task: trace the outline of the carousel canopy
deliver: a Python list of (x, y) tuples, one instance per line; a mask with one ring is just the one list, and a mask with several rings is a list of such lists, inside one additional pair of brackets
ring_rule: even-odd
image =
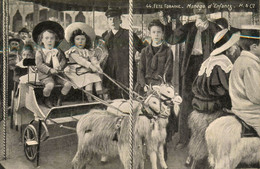
[[(120, 7), (124, 13), (128, 13), (129, 1), (127, 0), (21, 0), (29, 2), (28, 1), (48, 7), (56, 10), (63, 11), (67, 10), (80, 11), (93, 11), (91, 10), (100, 11), (106, 11), (108, 7)], [(134, 4), (134, 13), (152, 13), (161, 10), (169, 11), (188, 15), (192, 13), (192, 9), (194, 8), (194, 3), (198, 1), (198, 0), (133, 0)], [(221, 11), (226, 11), (239, 12), (243, 11), (248, 12), (258, 12), (259, 6), (259, 0), (201, 0), (199, 1), (204, 1), (207, 5), (210, 13)]]

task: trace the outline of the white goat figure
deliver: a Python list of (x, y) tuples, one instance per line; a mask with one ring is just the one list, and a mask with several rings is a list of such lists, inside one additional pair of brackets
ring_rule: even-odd
[[(129, 128), (128, 124), (129, 120), (129, 116), (120, 116), (110, 113), (106, 110), (91, 110), (90, 112), (81, 118), (77, 125), (78, 143), (78, 150), (72, 162), (75, 169), (78, 168), (82, 168), (87, 162), (95, 154), (111, 156), (115, 156), (119, 154), (122, 162), (125, 168), (128, 168), (129, 158), (128, 151), (129, 141), (128, 132)], [(136, 118), (134, 131), (135, 135), (134, 152), (134, 168), (144, 168), (143, 150), (143, 139), (146, 142), (149, 156), (150, 154), (153, 169), (157, 169), (156, 155), (159, 149), (159, 157), (162, 168), (167, 168), (164, 158), (163, 146), (165, 142), (166, 134), (166, 126), (168, 122), (169, 110), (156, 96), (148, 96), (143, 107), (137, 106), (135, 106), (137, 111), (135, 114)], [(118, 142), (112, 140), (118, 131), (119, 120), (121, 125), (118, 135)], [(138, 116), (144, 112), (150, 116), (148, 117), (159, 117), (156, 119), (150, 119), (145, 116)], [(119, 153), (117, 150), (118, 147)]]
[(224, 116), (217, 119), (210, 124), (206, 131), (205, 137), (206, 139), (208, 149), (209, 157), (208, 157), (210, 165), (215, 169), (235, 169), (239, 163), (254, 164), (258, 163), (259, 165), (260, 159), (260, 137), (241, 137), (242, 127), (241, 123), (237, 120), (235, 116)]

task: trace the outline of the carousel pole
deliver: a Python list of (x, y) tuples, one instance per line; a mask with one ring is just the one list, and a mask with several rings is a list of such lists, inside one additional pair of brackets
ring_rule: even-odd
[(141, 16), (142, 22), (142, 41), (144, 37), (144, 16), (142, 12)]
[(133, 114), (133, 26), (133, 0), (129, 0), (129, 89), (130, 107), (130, 115), (129, 122), (130, 120), (129, 135), (129, 141), (130, 139), (129, 148), (129, 152), (130, 162), (129, 160), (130, 165), (130, 169), (133, 169), (133, 165), (134, 147), (134, 119), (135, 121)]
[(3, 16), (2, 20), (3, 20), (2, 24), (3, 32), (2, 30), (3, 44), (3, 63), (2, 67), (3, 75), (3, 91), (2, 95), (3, 101), (2, 99), (3, 121), (3, 158), (5, 161), (7, 156), (6, 151), (6, 126), (7, 118), (6, 116), (8, 112), (8, 104), (7, 106), (8, 98), (7, 100), (8, 83), (7, 79), (8, 73), (7, 69), (8, 51), (8, 38), (7, 40), (8, 32), (8, 0), (3, 0), (2, 3), (2, 8)]
[(92, 12), (92, 26), (95, 31), (95, 7), (93, 5)]
[(230, 30), (231, 24), (231, 13), (232, 12), (228, 11), (228, 30)]

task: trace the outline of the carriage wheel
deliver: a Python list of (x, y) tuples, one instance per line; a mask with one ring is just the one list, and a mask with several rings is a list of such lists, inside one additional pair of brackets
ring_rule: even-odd
[(23, 135), (24, 151), (26, 156), (28, 160), (33, 161), (35, 160), (37, 153), (38, 140), (38, 136), (37, 132), (35, 128), (32, 124), (29, 124), (25, 129)]

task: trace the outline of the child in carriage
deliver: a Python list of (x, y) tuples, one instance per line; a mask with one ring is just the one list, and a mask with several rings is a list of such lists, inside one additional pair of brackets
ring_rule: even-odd
[(144, 48), (141, 52), (141, 58), (138, 67), (137, 83), (136, 90), (141, 94), (143, 94), (145, 85), (156, 85), (160, 84), (162, 79), (159, 77), (165, 77), (166, 82), (171, 82), (172, 78), (173, 68), (173, 54), (171, 50), (163, 40), (163, 37), (164, 27), (159, 20), (154, 20), (149, 24), (148, 28), (152, 40), (151, 44)]
[(56, 84), (61, 84), (62, 86), (61, 93), (59, 97), (57, 102), (57, 106), (61, 106), (61, 102), (64, 97), (68, 94), (71, 88), (71, 83), (63, 79), (62, 75), (58, 75), (60, 70), (61, 71), (66, 67), (66, 59), (63, 52), (56, 48), (58, 44), (64, 37), (64, 31), (61, 25), (56, 22), (50, 21), (44, 21), (35, 26), (32, 33), (34, 42), (35, 42), (40, 46), (36, 52), (36, 66), (38, 70), (38, 77), (40, 81), (44, 86), (43, 93), (44, 99), (44, 103), (47, 107), (51, 108), (53, 105), (50, 100), (50, 96), (55, 85)]
[[(65, 31), (65, 39), (73, 45), (69, 50), (65, 52), (66, 56), (71, 64), (66, 67), (65, 72), (68, 78), (75, 83), (77, 87), (82, 88), (84, 87), (87, 92), (92, 93), (93, 84), (97, 95), (101, 98), (103, 97), (102, 82), (99, 74), (98, 73), (102, 72), (99, 61), (98, 61), (95, 50), (91, 50), (92, 44), (95, 38), (95, 33), (93, 29), (85, 23), (75, 22), (68, 26)], [(87, 98), (89, 102), (93, 101), (91, 96), (87, 95)]]
[[(21, 84), (28, 83), (28, 81), (33, 81), (37, 82), (38, 80), (36, 72), (35, 74), (36, 68), (36, 66), (31, 66), (29, 67), (24, 65), (24, 60), (27, 59), (32, 59), (32, 62), (34, 58), (35, 60), (35, 55), (33, 47), (31, 44), (25, 44), (22, 51), (22, 60), (17, 63), (16, 66), (18, 66), (18, 67), (26, 69), (26, 74), (20, 77), (19, 79), (19, 83)], [(27, 70), (28, 68), (29, 70), (29, 71)], [(28, 75), (27, 73), (28, 71)]]

